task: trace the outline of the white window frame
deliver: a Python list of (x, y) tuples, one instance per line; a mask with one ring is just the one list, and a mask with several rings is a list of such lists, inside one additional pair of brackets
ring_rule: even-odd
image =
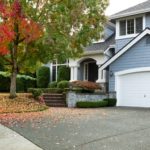
[[(146, 25), (146, 18), (145, 14), (143, 15), (138, 15), (133, 17), (129, 17), (117, 20), (116, 23), (116, 39), (118, 39), (131, 38), (136, 36), (140, 33), (136, 33), (136, 23), (136, 18), (142, 17), (143, 19), (143, 31), (145, 29)], [(130, 19), (134, 19), (134, 31), (135, 33), (133, 34), (127, 34), (127, 24), (126, 26), (126, 35), (120, 35), (120, 21), (126, 20), (126, 25), (127, 23), (127, 19), (128, 21)]]
[(88, 77), (89, 67), (89, 63), (84, 63), (84, 81), (88, 81)]
[(56, 79), (55, 81), (57, 81), (58, 75), (57, 77), (58, 71), (58, 67), (61, 66), (69, 66), (69, 60), (67, 58), (66, 63), (60, 64), (59, 65), (57, 59), (53, 60), (57, 62), (55, 64), (51, 63), (51, 83), (53, 81), (52, 76), (53, 78), (53, 72), (54, 74), (53, 69), (54, 65), (56, 67), (56, 71), (55, 75)]
[[(94, 63), (95, 61), (84, 62), (84, 74), (83, 74), (84, 81), (88, 81), (88, 78), (89, 78), (89, 65), (90, 63)], [(87, 70), (86, 70), (86, 66), (87, 66)], [(87, 72), (86, 72), (87, 71)], [(87, 75), (87, 76), (86, 76)]]

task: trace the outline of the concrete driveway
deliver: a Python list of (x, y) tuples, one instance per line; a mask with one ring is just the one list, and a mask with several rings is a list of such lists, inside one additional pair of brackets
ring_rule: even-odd
[(114, 108), (92, 109), (78, 109), (56, 108), (50, 108), (50, 115), (45, 116), (39, 121), (35, 120), (23, 123), (19, 123), (11, 128), (19, 133), (40, 147), (45, 150), (150, 150), (150, 109), (123, 108)]

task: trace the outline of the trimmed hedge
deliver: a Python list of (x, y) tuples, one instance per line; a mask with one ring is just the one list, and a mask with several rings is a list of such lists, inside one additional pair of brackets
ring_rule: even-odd
[(48, 88), (57, 88), (57, 81), (52, 81), (54, 82), (49, 83)]
[(40, 88), (47, 88), (49, 83), (50, 75), (50, 71), (49, 67), (43, 66), (39, 68), (36, 73), (37, 79), (37, 87)]
[(105, 99), (102, 101), (107, 101), (108, 103), (108, 105), (109, 107), (116, 106), (117, 100), (112, 98), (107, 98), (109, 99)]
[(64, 88), (69, 88), (69, 81), (67, 81), (63, 80), (65, 81), (61, 81), (57, 84), (57, 88), (66, 89)]
[(86, 93), (92, 94), (96, 91), (93, 90), (91, 90), (80, 88), (75, 88), (69, 89), (71, 88), (65, 88), (64, 90), (65, 92), (72, 91), (77, 93), (81, 93), (85, 94)]
[(96, 108), (103, 107), (107, 107), (108, 103), (108, 101), (104, 101), (92, 102), (87, 102), (89, 101), (84, 102), (80, 101), (81, 102), (77, 102), (76, 105), (78, 108)]
[(36, 86), (36, 80), (27, 79), (23, 78), (17, 78), (17, 82), (15, 83), (17, 83), (16, 90), (18, 92), (27, 92), (27, 89), (30, 88), (35, 88)]
[(31, 93), (35, 90), (41, 90), (43, 94), (44, 93), (63, 93), (63, 89), (57, 88), (30, 88), (29, 87), (28, 92)]
[(57, 77), (58, 82), (65, 80), (68, 81), (70, 80), (70, 68), (66, 66), (60, 66), (58, 69), (58, 79)]
[(9, 92), (10, 88), (10, 77), (6, 77), (2, 75), (0, 75), (0, 92)]
[[(17, 75), (17, 81), (16, 79), (17, 87), (17, 92), (27, 92), (27, 89), (30, 88), (35, 88), (36, 86), (36, 79), (29, 76), (23, 75)], [(10, 81), (11, 83), (10, 78), (10, 73), (4, 72), (0, 72), (0, 92), (9, 92), (10, 88)]]
[(91, 94), (95, 92), (95, 90), (86, 89), (82, 89), (81, 93), (90, 93)]

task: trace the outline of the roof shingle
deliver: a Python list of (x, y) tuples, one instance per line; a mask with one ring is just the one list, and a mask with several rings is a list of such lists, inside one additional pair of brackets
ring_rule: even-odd
[(110, 15), (110, 19), (116, 19), (128, 16), (139, 14), (143, 13), (150, 12), (150, 0), (148, 0), (144, 2), (129, 8), (124, 10), (112, 15), (111, 17)]

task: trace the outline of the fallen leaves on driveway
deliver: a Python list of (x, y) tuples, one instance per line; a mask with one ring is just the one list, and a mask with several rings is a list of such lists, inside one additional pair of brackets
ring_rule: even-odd
[(33, 122), (33, 127), (35, 127), (38, 123), (38, 122), (40, 123), (42, 119), (46, 118), (46, 119), (51, 121), (54, 125), (58, 122), (66, 119), (70, 119), (70, 120), (75, 118), (79, 118), (86, 117), (88, 118), (92, 116), (93, 115), (97, 115), (95, 114), (102, 116), (106, 116), (105, 110), (103, 109), (78, 109), (60, 108), (49, 108), (49, 109), (42, 112), (38, 112), (24, 113), (14, 113), (0, 114), (0, 123), (5, 125), (8, 126), (17, 126), (18, 123), (21, 123), (22, 125), (26, 122)]

